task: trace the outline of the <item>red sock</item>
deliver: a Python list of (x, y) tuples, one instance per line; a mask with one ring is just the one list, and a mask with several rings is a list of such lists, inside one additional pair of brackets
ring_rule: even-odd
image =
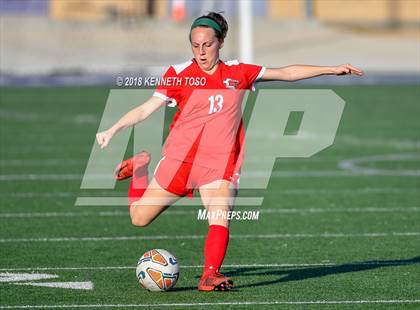
[(139, 169), (136, 169), (130, 182), (129, 188), (128, 191), (128, 204), (129, 210), (132, 203), (140, 199), (144, 193), (147, 187), (148, 183), (148, 171), (147, 166)]
[(229, 239), (229, 229), (223, 226), (219, 225), (210, 225), (208, 231), (207, 237), (205, 241), (204, 252), (204, 273), (209, 272), (218, 272), (220, 268), (226, 253), (227, 248)]

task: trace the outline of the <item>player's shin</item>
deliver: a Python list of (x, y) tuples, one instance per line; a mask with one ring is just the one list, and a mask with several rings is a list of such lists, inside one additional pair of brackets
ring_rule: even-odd
[(207, 237), (205, 241), (204, 250), (204, 273), (218, 272), (221, 266), (225, 256), (228, 244), (229, 238), (229, 230), (227, 227), (219, 225), (210, 225), (208, 231)]

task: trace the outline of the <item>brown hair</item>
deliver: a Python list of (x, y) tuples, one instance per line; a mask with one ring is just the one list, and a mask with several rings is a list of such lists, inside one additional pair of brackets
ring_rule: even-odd
[[(215, 31), (216, 33), (216, 37), (217, 37), (219, 41), (224, 41), (228, 31), (228, 24), (226, 20), (226, 19), (220, 14), (224, 12), (210, 12), (207, 14), (203, 15), (196, 19), (202, 18), (204, 17), (212, 20), (218, 24), (220, 26), (221, 32)], [(205, 25), (200, 25), (200, 27), (208, 27)], [(191, 32), (190, 34), (190, 42), (191, 40)]]

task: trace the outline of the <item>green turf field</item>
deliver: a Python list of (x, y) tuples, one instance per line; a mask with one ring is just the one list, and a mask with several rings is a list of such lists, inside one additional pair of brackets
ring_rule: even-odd
[[(420, 309), (420, 88), (416, 86), (341, 86), (331, 88), (347, 102), (334, 145), (309, 159), (278, 159), (267, 190), (243, 191), (244, 196), (264, 196), (263, 207), (249, 206), (240, 210), (260, 210), (259, 221), (233, 221), (231, 228), (231, 238), (223, 272), (235, 279), (235, 290), (225, 293), (199, 293), (196, 289), (203, 259), (202, 248), (207, 226), (205, 222), (197, 220), (197, 206), (174, 206), (147, 228), (136, 228), (131, 225), (125, 206), (75, 207), (76, 197), (86, 195), (110, 195), (107, 190), (80, 191), (80, 184), (107, 98), (109, 88), (2, 88), (0, 112), (1, 147), (0, 282), (0, 308), (58, 308), (84, 307), (88, 309), (149, 307), (178, 309), (208, 307), (223, 309), (229, 308), (334, 309)], [(135, 270), (137, 259), (150, 248), (164, 248), (176, 255), (181, 265), (181, 278), (172, 292), (150, 293), (141, 289), (136, 281)], [(31, 273), (57, 275), (56, 279), (32, 280), (32, 284), (47, 282), (93, 282), (93, 290), (83, 290), (34, 286), (5, 280), (7, 273)], [(127, 185), (126, 181), (117, 185), (112, 195), (124, 196)], [(357, 157), (357, 170), (342, 170), (343, 162), (354, 162)]]

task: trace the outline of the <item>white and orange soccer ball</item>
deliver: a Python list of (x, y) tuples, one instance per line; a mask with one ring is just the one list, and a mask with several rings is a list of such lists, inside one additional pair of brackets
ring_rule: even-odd
[(174, 255), (167, 251), (162, 249), (155, 249), (148, 251), (139, 259), (136, 270), (136, 275), (141, 286), (150, 291), (165, 291), (171, 289), (176, 283), (179, 277), (179, 266), (177, 260)]

